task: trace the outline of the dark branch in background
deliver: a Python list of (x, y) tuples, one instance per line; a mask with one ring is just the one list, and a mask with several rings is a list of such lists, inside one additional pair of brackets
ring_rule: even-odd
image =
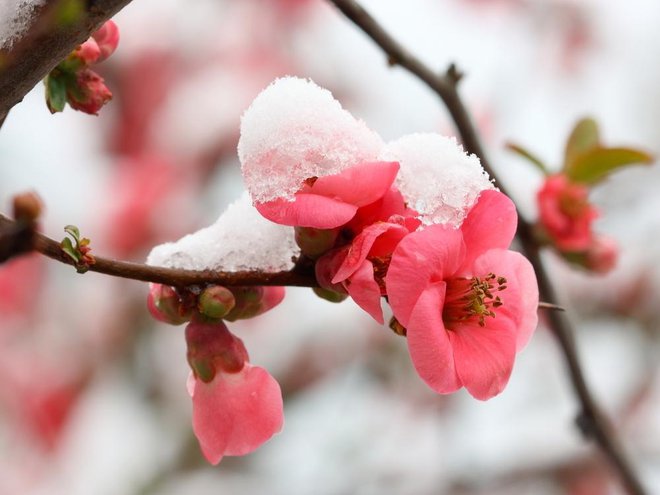
[(70, 0), (51, 0), (35, 12), (34, 22), (25, 34), (13, 43), (10, 49), (0, 50), (0, 127), (11, 108), (15, 105), (59, 63), (72, 51), (83, 42), (107, 20), (128, 4), (132, 0), (87, 0), (84, 4), (84, 10), (71, 22), (62, 22), (60, 18), (64, 4)]
[[(208, 270), (200, 271), (156, 267), (143, 264), (114, 260), (95, 256), (95, 262), (88, 266), (88, 270), (113, 276), (141, 281), (159, 283), (177, 287), (214, 284), (229, 286), (285, 286), (318, 287), (313, 269), (298, 265), (291, 271), (270, 273), (259, 271), (233, 272), (224, 272)], [(11, 253), (8, 257), (20, 254), (27, 251), (34, 250), (62, 263), (75, 266), (74, 260), (65, 253), (58, 242), (39, 233), (34, 233), (34, 238), (29, 246), (15, 250), (15, 244), (5, 244), (5, 239), (11, 240), (14, 231), (20, 230), (20, 224), (0, 214), (0, 262), (4, 251)]]
[[(406, 50), (383, 29), (377, 21), (354, 0), (330, 0), (341, 12), (364, 32), (385, 52), (389, 64), (403, 67), (427, 84), (441, 99), (449, 111), (459, 133), (466, 151), (473, 153), (479, 157), (484, 168), (495, 181), (500, 189), (506, 193), (491, 166), (482, 147), (478, 134), (460, 97), (456, 87), (462, 76), (453, 64), (449, 68), (445, 74), (437, 74)], [(586, 436), (593, 438), (618, 472), (623, 484), (631, 495), (642, 495), (646, 493), (613, 428), (593, 397), (586, 383), (573, 338), (574, 331), (564, 313), (559, 311), (550, 311), (548, 317), (550, 326), (565, 356), (573, 387), (581, 405), (581, 411), (577, 419), (578, 425)], [(533, 266), (537, 275), (541, 298), (551, 304), (557, 305), (557, 297), (539, 254), (539, 247), (534, 238), (531, 225), (519, 215), (518, 236), (525, 254)]]

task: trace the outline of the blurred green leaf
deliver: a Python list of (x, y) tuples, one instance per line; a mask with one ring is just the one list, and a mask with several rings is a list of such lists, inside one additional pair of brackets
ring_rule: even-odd
[(46, 77), (46, 97), (47, 105), (51, 113), (55, 113), (63, 111), (66, 101), (66, 85), (64, 79), (51, 74)]
[(593, 118), (582, 118), (574, 127), (566, 143), (564, 165), (564, 172), (572, 168), (576, 159), (592, 149), (599, 147), (599, 132), (597, 124)]
[(66, 237), (61, 242), (61, 246), (62, 250), (78, 264), (80, 261), (80, 255), (77, 249), (73, 245), (70, 238)]
[(648, 164), (654, 161), (654, 156), (642, 151), (628, 148), (609, 148), (597, 147), (573, 159), (572, 166), (565, 171), (567, 175), (572, 181), (588, 184), (594, 184), (604, 179), (611, 173), (623, 167), (639, 164)]
[(550, 174), (545, 164), (537, 157), (526, 149), (521, 146), (514, 143), (508, 142), (505, 146), (507, 149), (519, 155), (527, 160), (533, 164), (546, 176)]
[(56, 6), (54, 19), (58, 26), (63, 27), (71, 25), (79, 21), (82, 17), (85, 11), (85, 4), (83, 0), (60, 0)]

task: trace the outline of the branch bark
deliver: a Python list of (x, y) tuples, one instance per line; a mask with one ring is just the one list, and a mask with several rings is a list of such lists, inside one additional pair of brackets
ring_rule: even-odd
[[(467, 152), (473, 153), (479, 157), (484, 168), (502, 191), (506, 192), (493, 170), (481, 144), (479, 136), (460, 97), (457, 86), (462, 76), (453, 63), (444, 74), (437, 74), (404, 48), (355, 0), (329, 0), (351, 21), (374, 41), (385, 52), (389, 65), (399, 65), (422, 81), (439, 96), (451, 115)], [(632, 495), (642, 495), (646, 493), (610, 422), (602, 411), (587, 385), (573, 337), (574, 330), (563, 312), (550, 310), (548, 318), (550, 327), (557, 339), (565, 358), (574, 391), (580, 403), (581, 409), (576, 421), (585, 436), (593, 438), (614, 467), (627, 491)], [(517, 234), (524, 252), (536, 271), (541, 298), (554, 306), (558, 303), (554, 289), (540, 257), (539, 247), (534, 238), (531, 225), (519, 214), (518, 230)]]
[(86, 0), (83, 13), (73, 22), (65, 25), (57, 21), (57, 10), (63, 4), (61, 0), (48, 2), (35, 12), (34, 21), (29, 29), (19, 40), (15, 41), (10, 49), (0, 50), (0, 124), (4, 121), (10, 109), (15, 105), (61, 61), (80, 44), (84, 41), (106, 21), (128, 4), (132, 0)]
[[(292, 271), (278, 272), (249, 271), (237, 272), (214, 271), (210, 270), (199, 271), (157, 267), (136, 263), (116, 260), (95, 256), (95, 263), (89, 266), (89, 271), (101, 273), (113, 276), (141, 281), (159, 283), (177, 287), (214, 284), (226, 286), (283, 286), (318, 287), (313, 269), (299, 263)], [(40, 233), (33, 233), (31, 249), (36, 251), (59, 262), (75, 266), (75, 262), (62, 250), (60, 243)], [(4, 239), (3, 233), (16, 232), (18, 223), (0, 214), (0, 240)], [(12, 254), (19, 254), (30, 249), (22, 249)], [(0, 253), (3, 245), (0, 241)]]

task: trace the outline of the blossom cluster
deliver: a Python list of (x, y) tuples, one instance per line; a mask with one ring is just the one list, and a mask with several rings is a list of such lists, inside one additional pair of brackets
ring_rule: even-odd
[[(317, 283), (316, 294), (334, 302), (350, 297), (380, 324), (385, 322), (383, 299), (391, 306), (390, 328), (406, 337), (411, 359), (421, 378), (437, 393), (451, 393), (464, 387), (474, 397), (484, 401), (500, 393), (508, 382), (516, 354), (528, 342), (537, 324), (538, 291), (533, 266), (521, 255), (508, 249), (516, 230), (517, 214), (512, 201), (494, 188), (475, 156), (468, 156), (454, 140), (434, 134), (416, 134), (388, 143), (343, 109), (330, 93), (305, 79), (280, 78), (260, 94), (243, 116), (238, 150), (246, 186), (252, 200), (254, 213), (279, 226), (277, 231), (296, 240), (298, 263), (314, 267)], [(250, 306), (240, 317), (252, 317), (276, 305), (284, 295), (282, 288), (227, 288), (215, 286), (194, 290), (152, 286), (149, 305), (155, 317), (174, 323), (189, 321), (186, 331), (193, 398), (193, 427), (208, 460), (215, 463), (225, 455), (240, 455), (255, 449), (282, 427), (281, 402), (276, 383), (264, 370), (250, 366), (241, 340), (231, 334), (222, 320), (232, 321), (241, 307)], [(154, 249), (147, 262), (167, 266), (204, 269), (220, 267), (190, 263), (202, 252), (224, 244), (212, 238), (220, 226), (232, 224), (221, 217), (215, 226)], [(225, 253), (231, 269), (235, 249)], [(263, 259), (258, 259), (253, 268), (263, 267)], [(251, 268), (249, 258), (240, 268)]]
[(600, 211), (588, 200), (591, 188), (606, 179), (615, 171), (631, 165), (652, 163), (654, 157), (643, 151), (631, 148), (607, 147), (601, 144), (598, 126), (593, 119), (585, 118), (577, 122), (567, 140), (563, 165), (559, 173), (550, 173), (543, 162), (519, 146), (510, 145), (510, 149), (517, 152), (537, 166), (545, 176), (542, 186), (537, 193), (537, 202), (539, 213), (536, 231), (541, 244), (552, 247), (566, 260), (593, 272), (603, 274), (608, 272), (615, 267), (618, 256), (618, 248), (616, 242), (607, 236), (595, 233), (593, 229), (593, 223), (600, 215)]
[(116, 50), (119, 40), (119, 31), (114, 21), (108, 20), (86, 41), (80, 45), (63, 61), (49, 73), (45, 80), (47, 105), (51, 113), (62, 112), (67, 102), (73, 109), (96, 115), (99, 111), (112, 97), (111, 91), (106, 87), (104, 79), (92, 69), (93, 66), (105, 60)]

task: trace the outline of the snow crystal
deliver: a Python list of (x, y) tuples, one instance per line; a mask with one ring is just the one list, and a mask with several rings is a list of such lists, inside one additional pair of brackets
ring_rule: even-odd
[(380, 158), (384, 160), (399, 161), (401, 167), (395, 183), (410, 206), (419, 212), (424, 224), (448, 224), (458, 227), (463, 220), (467, 211), (476, 201), (481, 191), (494, 188), (476, 156), (466, 154), (455, 139), (431, 133), (418, 133), (405, 136), (387, 144)]
[(208, 269), (221, 271), (262, 270), (268, 272), (291, 270), (294, 264), (291, 258), (298, 257), (299, 251), (294, 241), (294, 229), (275, 224), (263, 218), (251, 204), (249, 196), (246, 192), (238, 200), (231, 204), (214, 224), (188, 235), (173, 243), (166, 243), (153, 248), (147, 259), (148, 265), (174, 268), (200, 270)]
[(264, 202), (278, 198), (291, 198), (305, 179), (333, 174), (359, 162), (375, 160), (384, 145), (379, 136), (341, 107), (329, 91), (321, 88), (309, 80), (291, 77), (286, 77), (277, 80), (259, 94), (244, 114), (241, 123), (241, 134), (238, 149), (245, 184), (255, 202)]
[(0, 49), (4, 49), (9, 50), (17, 39), (29, 28), (37, 9), (45, 3), (45, 0), (2, 0), (0, 3)]

